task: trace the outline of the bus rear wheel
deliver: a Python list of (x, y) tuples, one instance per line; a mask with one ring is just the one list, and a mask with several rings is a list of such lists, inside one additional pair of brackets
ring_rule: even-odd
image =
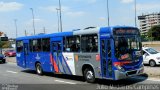
[(37, 63), (36, 66), (36, 71), (38, 75), (42, 75), (43, 73), (43, 71), (40, 63)]
[(84, 76), (85, 80), (89, 83), (94, 83), (95, 81), (95, 75), (93, 69), (89, 68), (86, 68), (84, 71)]

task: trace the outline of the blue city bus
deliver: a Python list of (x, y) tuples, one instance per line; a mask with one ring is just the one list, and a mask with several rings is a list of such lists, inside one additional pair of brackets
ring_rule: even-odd
[(110, 27), (90, 27), (80, 30), (79, 29), (68, 32), (62, 32), (50, 34), (44, 34), (32, 36), (20, 37), (16, 39), (16, 50), (17, 54), (16, 57), (17, 61), (17, 65), (23, 68), (27, 69), (36, 70), (37, 74), (41, 75), (45, 72), (52, 72), (56, 74), (66, 74), (70, 75), (83, 76), (87, 82), (91, 83), (95, 81), (96, 78), (105, 79), (117, 80), (124, 79), (129, 77), (138, 75), (143, 73), (144, 69), (142, 62), (143, 61), (142, 54), (142, 46), (141, 42), (139, 29), (135, 27), (125, 26), (114, 26)]

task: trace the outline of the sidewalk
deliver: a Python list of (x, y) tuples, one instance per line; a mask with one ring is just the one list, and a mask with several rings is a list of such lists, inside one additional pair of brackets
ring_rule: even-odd
[(144, 73), (145, 73), (149, 76), (147, 77), (154, 78), (160, 79), (160, 70), (159, 72), (160, 67), (156, 66), (158, 67), (145, 67)]
[(16, 63), (16, 58), (14, 57), (6, 57), (6, 62), (9, 62)]

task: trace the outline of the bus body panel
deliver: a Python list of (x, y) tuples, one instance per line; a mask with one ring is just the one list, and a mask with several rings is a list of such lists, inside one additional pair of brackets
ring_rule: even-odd
[[(123, 72), (118, 70), (115, 66), (115, 62), (119, 62), (119, 61), (115, 55), (115, 40), (113, 34), (113, 29), (118, 28), (130, 28), (130, 27), (124, 26), (114, 26), (116, 27), (111, 27), (93, 28), (85, 30), (78, 30), (71, 32), (53, 33), (55, 34), (40, 35), (24, 37), (17, 38), (16, 41), (23, 41), (24, 48), (22, 52), (17, 52), (17, 65), (24, 68), (28, 68), (34, 70), (35, 70), (35, 66), (37, 62), (41, 63), (44, 72), (49, 72), (66, 74), (73, 75), (83, 76), (83, 70), (82, 70), (85, 65), (88, 65), (92, 67), (94, 71), (95, 75), (96, 78), (100, 78), (107, 79), (117, 80), (129, 77), (133, 75), (137, 75), (143, 73), (142, 60), (141, 56), (138, 61), (139, 62), (133, 63), (130, 65), (124, 65), (123, 68), (127, 71)], [(91, 34), (97, 34), (98, 36), (98, 52), (93, 53), (78, 51), (80, 52), (69, 52), (65, 50), (64, 49), (66, 41), (63, 40), (67, 37), (76, 36), (89, 35)], [(50, 38), (50, 51), (48, 52), (42, 52), (44, 51), (38, 52), (31, 52), (30, 49), (30, 44), (29, 40), (39, 39), (43, 39), (44, 38)], [(136, 70), (136, 73), (132, 74), (133, 73), (132, 70)], [(25, 51), (25, 46), (29, 50)], [(132, 73), (129, 75), (127, 73)], [(131, 27), (131, 28), (135, 28), (133, 27)]]
[(73, 31), (73, 35), (82, 35), (91, 34), (95, 34), (93, 33), (99, 34), (100, 28), (93, 28), (91, 29), (83, 30), (79, 30)]
[(94, 71), (95, 75), (96, 78), (100, 78), (101, 77), (100, 66), (100, 60), (98, 60), (99, 58), (99, 53), (75, 53), (74, 56), (75, 61), (74, 59), (75, 63), (75, 69), (76, 75), (83, 76), (83, 72), (82, 69), (84, 65), (90, 65)]

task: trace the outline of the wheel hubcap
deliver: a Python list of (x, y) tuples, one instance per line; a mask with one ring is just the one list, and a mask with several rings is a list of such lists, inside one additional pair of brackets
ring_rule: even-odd
[(93, 77), (93, 72), (92, 71), (88, 71), (87, 74), (87, 79), (92, 79)]
[(37, 72), (40, 73), (41, 73), (41, 69), (39, 65), (37, 67)]
[(152, 61), (150, 62), (152, 67), (153, 66), (156, 64)]

